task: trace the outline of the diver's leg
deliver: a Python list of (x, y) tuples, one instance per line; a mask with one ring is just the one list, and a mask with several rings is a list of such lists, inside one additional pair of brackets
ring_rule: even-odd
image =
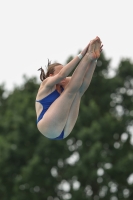
[[(86, 71), (86, 74), (85, 74), (83, 82), (79, 90), (79, 91), (81, 95), (82, 96), (85, 92), (89, 86), (92, 79), (93, 74), (95, 70), (97, 63), (97, 61), (93, 61), (92, 60), (91, 65), (89, 65)], [(95, 50), (96, 54), (99, 54), (99, 43), (97, 42), (95, 42)], [(102, 49), (102, 45), (100, 51), (101, 54)], [(99, 58), (99, 56), (96, 57)]]
[(71, 105), (67, 119), (64, 129), (64, 138), (66, 138), (71, 132), (77, 120), (79, 113), (80, 104), (81, 100), (81, 96), (79, 92), (78, 91), (74, 99), (72, 104)]
[[(67, 137), (69, 135), (73, 128), (77, 120), (79, 111), (80, 101), (81, 103), (81, 98), (85, 92), (88, 88), (92, 79), (93, 74), (96, 67), (97, 61), (93, 61), (88, 67), (86, 71), (86, 73), (84, 77), (84, 79), (81, 86), (78, 91), (75, 97), (71, 106), (67, 121), (64, 129), (64, 137)], [(99, 53), (99, 44), (96, 43), (95, 48), (95, 52)], [(98, 55), (97, 57), (99, 57)]]

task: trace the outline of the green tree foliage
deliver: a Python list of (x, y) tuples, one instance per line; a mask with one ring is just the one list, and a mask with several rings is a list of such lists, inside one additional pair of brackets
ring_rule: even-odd
[[(121, 60), (119, 65), (113, 78), (109, 78), (110, 64), (111, 60), (107, 60), (103, 52), (97, 64), (97, 66), (91, 84), (82, 99), (78, 120), (72, 132), (69, 137), (61, 141), (55, 141), (45, 138), (37, 129), (36, 124), (35, 101), (37, 91), (39, 86), (35, 77), (29, 79), (25, 77), (22, 87), (17, 87), (7, 96), (4, 95), (6, 91), (3, 85), (0, 86), (0, 200), (25, 200), (29, 199), (36, 200), (65, 200), (70, 199), (75, 200), (79, 199), (86, 200), (122, 200), (126, 199), (131, 200), (133, 199), (133, 143), (131, 135), (133, 131), (133, 63), (128, 59)], [(71, 56), (66, 62), (70, 60)]]

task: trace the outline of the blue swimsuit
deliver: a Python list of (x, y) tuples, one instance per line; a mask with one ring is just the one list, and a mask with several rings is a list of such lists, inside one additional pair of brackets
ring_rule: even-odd
[[(57, 90), (54, 90), (52, 93), (40, 100), (36, 100), (36, 102), (42, 103), (41, 104), (43, 107), (43, 109), (40, 114), (37, 120), (37, 123), (42, 119), (45, 113), (53, 102), (57, 99), (60, 95)], [(60, 140), (64, 138), (64, 129), (59, 136), (51, 140)], [(63, 88), (62, 89), (63, 91)]]

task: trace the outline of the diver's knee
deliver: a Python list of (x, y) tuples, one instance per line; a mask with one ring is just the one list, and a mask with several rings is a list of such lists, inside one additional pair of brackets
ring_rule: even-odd
[(69, 97), (72, 98), (70, 97), (75, 97), (76, 94), (79, 93), (79, 88), (75, 87), (71, 88), (66, 88), (66, 92)]

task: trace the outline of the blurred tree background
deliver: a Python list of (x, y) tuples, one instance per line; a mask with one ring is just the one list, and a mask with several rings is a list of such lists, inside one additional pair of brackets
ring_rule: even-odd
[[(109, 76), (111, 59), (107, 60), (103, 52), (97, 64), (97, 66), (92, 81), (89, 88), (84, 95), (82, 99), (78, 120), (70, 136), (61, 141), (53, 141), (46, 138), (37, 130), (36, 124), (35, 101), (36, 94), (39, 86), (35, 77), (29, 79), (25, 76), (23, 85), (20, 87), (15, 87), (13, 91), (7, 96), (5, 96), (6, 91), (3, 84), (0, 87), (0, 200), (65, 200), (70, 199), (75, 200), (79, 199), (84, 200), (126, 200), (124, 199), (133, 200), (133, 64), (130, 59), (122, 59), (119, 64), (113, 77)], [(67, 62), (71, 60), (73, 56), (69, 56)]]

